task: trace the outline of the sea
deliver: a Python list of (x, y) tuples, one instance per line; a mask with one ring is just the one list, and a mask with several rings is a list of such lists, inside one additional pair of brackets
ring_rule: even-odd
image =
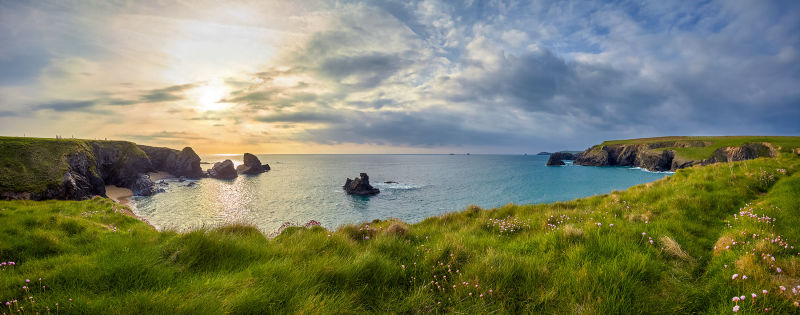
[[(176, 179), (166, 179), (166, 191), (153, 196), (133, 198), (134, 212), (160, 230), (184, 231), (201, 228), (213, 228), (228, 224), (242, 223), (256, 226), (265, 234), (275, 233), (285, 222), (302, 226), (313, 219), (330, 230), (348, 224), (395, 218), (414, 223), (429, 217), (462, 210), (471, 204), (486, 208), (501, 206), (509, 203), (522, 204), (548, 203), (607, 193), (663, 178), (671, 173), (649, 172), (638, 168), (577, 166), (568, 161), (566, 166), (545, 166), (548, 156), (540, 155), (257, 155), (262, 162), (271, 165), (271, 171), (257, 175), (241, 175), (233, 180), (205, 179), (180, 181)], [(358, 177), (361, 172), (368, 173), (371, 185), (381, 190), (378, 195), (367, 197), (347, 195), (342, 188), (347, 178)], [(242, 163), (242, 155), (204, 155), (202, 161), (212, 163), (230, 159), (237, 165)], [(211, 164), (202, 164), (203, 169), (211, 168)]]

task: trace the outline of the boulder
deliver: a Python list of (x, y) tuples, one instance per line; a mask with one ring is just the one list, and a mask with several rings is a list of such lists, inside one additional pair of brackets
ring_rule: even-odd
[(800, 148), (794, 148), (793, 151), (794, 154), (800, 156)]
[(718, 162), (728, 162), (739, 161), (758, 158), (761, 157), (773, 157), (777, 156), (777, 150), (769, 143), (746, 143), (738, 146), (721, 147), (714, 151), (711, 158), (703, 161), (703, 164), (710, 164)]
[(551, 154), (549, 159), (548, 160), (546, 165), (549, 166), (560, 166), (565, 165), (565, 164), (561, 158), (555, 154)]
[(233, 165), (232, 161), (228, 159), (222, 162), (218, 162), (214, 164), (212, 168), (208, 170), (208, 176), (212, 178), (223, 179), (233, 179), (238, 176), (237, 172)]
[(243, 159), (243, 164), (238, 166), (236, 169), (239, 174), (245, 174), (250, 175), (259, 174), (270, 170), (269, 165), (262, 165), (259, 159), (254, 155), (249, 153), (245, 153)]
[(364, 196), (368, 196), (378, 194), (380, 190), (371, 186), (369, 183), (369, 176), (365, 173), (360, 173), (360, 176), (354, 179), (347, 178), (346, 182), (343, 188), (347, 194)]
[(157, 193), (163, 192), (165, 190), (152, 182), (148, 175), (144, 174), (141, 174), (131, 187), (131, 190), (135, 196), (151, 196)]

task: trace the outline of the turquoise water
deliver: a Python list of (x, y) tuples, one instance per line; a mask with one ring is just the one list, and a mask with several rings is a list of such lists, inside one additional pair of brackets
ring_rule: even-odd
[[(472, 203), (487, 208), (509, 203), (526, 204), (565, 200), (605, 193), (662, 178), (665, 174), (648, 172), (637, 169), (616, 167), (588, 167), (573, 165), (546, 167), (547, 156), (499, 155), (258, 155), (262, 162), (270, 163), (271, 172), (253, 176), (240, 176), (234, 180), (200, 179), (191, 187), (187, 187), (188, 182), (170, 181), (166, 192), (150, 197), (135, 197), (136, 214), (148, 219), (157, 229), (173, 229), (181, 231), (201, 227), (212, 227), (230, 223), (246, 223), (254, 225), (266, 233), (274, 232), (286, 221), (302, 224), (314, 219), (329, 228), (377, 219), (398, 218), (408, 222), (416, 222), (428, 217), (463, 209)], [(367, 172), (373, 185), (381, 190), (380, 194), (370, 197), (348, 196), (341, 188), (347, 177), (353, 178), (361, 172)], [(241, 163), (241, 155), (233, 156), (212, 155), (202, 157), (204, 161), (213, 162), (231, 158), (236, 164)], [(399, 184), (385, 184), (384, 181), (395, 181)]]

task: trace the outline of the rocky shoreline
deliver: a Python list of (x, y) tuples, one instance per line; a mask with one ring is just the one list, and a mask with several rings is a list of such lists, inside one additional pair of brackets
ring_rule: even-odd
[(711, 144), (706, 142), (686, 140), (688, 141), (667, 141), (652, 143), (602, 145), (594, 146), (576, 155), (573, 164), (587, 166), (621, 166), (638, 167), (651, 171), (671, 171), (696, 165), (705, 165), (714, 163), (747, 160), (762, 157), (776, 157), (779, 151), (771, 144), (766, 142), (746, 143), (739, 146), (730, 146), (717, 148), (708, 159), (685, 159), (677, 156), (676, 151), (670, 148), (704, 147)]
[[(148, 196), (164, 191), (165, 182), (151, 179), (149, 173), (158, 172), (167, 173), (174, 177), (184, 179), (197, 179), (207, 177), (226, 179), (234, 178), (239, 174), (255, 175), (271, 170), (269, 165), (261, 163), (255, 155), (247, 153), (244, 156), (244, 163), (235, 170), (232, 162), (228, 160), (216, 164), (206, 172), (201, 167), (201, 159), (190, 146), (180, 150), (142, 145), (126, 141), (72, 140), (54, 143), (58, 150), (65, 152), (62, 156), (46, 157), (52, 167), (41, 167), (43, 162), (26, 160), (24, 156), (32, 154), (25, 145), (9, 146), (8, 150), (18, 151), (20, 157), (21, 172), (34, 172), (28, 175), (49, 183), (40, 189), (33, 189), (20, 185), (15, 185), (16, 178), (6, 181), (0, 189), (0, 200), (44, 200), (51, 199), (74, 200), (83, 200), (98, 196), (107, 197), (106, 186), (113, 186), (130, 190), (134, 196)], [(29, 139), (33, 142), (49, 140)]]

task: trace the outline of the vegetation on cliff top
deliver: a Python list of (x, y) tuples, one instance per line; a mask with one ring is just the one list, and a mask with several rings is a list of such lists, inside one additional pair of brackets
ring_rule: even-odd
[[(124, 153), (123, 156), (130, 154), (141, 156), (147, 156), (134, 143), (126, 141), (117, 141), (69, 139), (36, 138), (22, 137), (0, 137), (0, 191), (25, 192), (32, 192), (37, 193), (42, 192), (49, 187), (60, 185), (64, 174), (69, 168), (66, 156), (82, 154), (90, 158), (94, 162), (92, 144), (96, 144), (103, 149), (115, 149)], [(94, 170), (94, 165), (90, 165), (90, 169)], [(124, 163), (123, 159), (118, 163)]]
[(103, 198), (84, 201), (0, 202), (0, 261), (14, 261), (14, 266), (0, 264), (0, 302), (12, 301), (5, 312), (25, 311), (75, 313), (256, 313), (423, 312), (648, 313), (697, 313), (754, 312), (768, 309), (779, 313), (798, 312), (796, 287), (800, 284), (800, 197), (800, 157), (786, 154), (776, 157), (684, 169), (665, 179), (610, 194), (550, 204), (506, 206), (486, 211), (472, 206), (461, 212), (432, 217), (412, 226), (391, 220), (346, 226), (331, 232), (319, 226), (288, 227), (272, 240), (253, 227), (238, 225), (183, 234), (153, 231), (146, 223), (122, 214), (120, 207)]
[(704, 160), (710, 158), (716, 149), (723, 147), (734, 146), (740, 146), (746, 143), (754, 143), (767, 142), (772, 144), (776, 149), (780, 147), (780, 152), (785, 153), (791, 153), (792, 149), (800, 147), (800, 137), (784, 136), (675, 136), (671, 137), (639, 138), (635, 139), (606, 141), (599, 145), (594, 147), (598, 149), (603, 146), (631, 144), (652, 144), (676, 142), (689, 143), (695, 142), (704, 143), (704, 146), (688, 147), (682, 147), (668, 146), (653, 150), (660, 151), (670, 149), (675, 151), (677, 157), (686, 160)]

